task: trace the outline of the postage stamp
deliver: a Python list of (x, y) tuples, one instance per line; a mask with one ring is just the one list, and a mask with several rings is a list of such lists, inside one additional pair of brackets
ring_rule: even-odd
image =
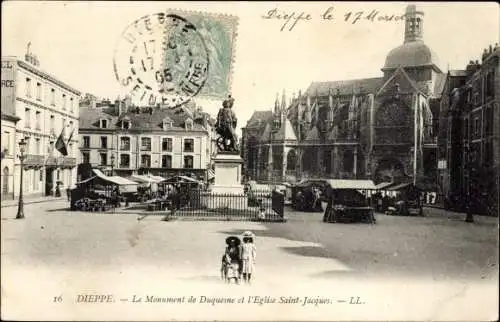
[(226, 15), (216, 15), (204, 13), (173, 11), (168, 11), (146, 15), (134, 21), (126, 27), (119, 39), (114, 52), (114, 70), (116, 78), (121, 85), (128, 90), (134, 99), (140, 104), (159, 105), (174, 107), (181, 105), (195, 96), (219, 99), (227, 96), (230, 90), (234, 45), (236, 34), (237, 18)]

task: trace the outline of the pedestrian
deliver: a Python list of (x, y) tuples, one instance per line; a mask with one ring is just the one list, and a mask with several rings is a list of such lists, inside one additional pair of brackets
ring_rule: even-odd
[(250, 284), (252, 275), (255, 269), (254, 269), (256, 258), (256, 247), (254, 243), (254, 239), (255, 235), (250, 231), (246, 231), (243, 235), (243, 243), (241, 247), (240, 255), (241, 261), (241, 270), (243, 281), (248, 284)]
[(71, 190), (69, 186), (66, 190), (67, 196), (67, 200), (70, 201), (71, 201)]
[(241, 267), (240, 258), (241, 251), (240, 246), (241, 242), (239, 238), (235, 236), (231, 236), (226, 239), (226, 247), (224, 253), (222, 257), (221, 270), (221, 278), (225, 280), (228, 283), (230, 283), (232, 278), (236, 282), (234, 283), (239, 284)]

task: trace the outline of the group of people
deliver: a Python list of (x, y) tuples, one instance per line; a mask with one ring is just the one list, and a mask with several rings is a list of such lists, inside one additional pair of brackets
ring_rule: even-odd
[(234, 282), (234, 283), (239, 284), (242, 279), (245, 284), (250, 284), (255, 269), (256, 253), (256, 247), (254, 243), (255, 236), (251, 231), (247, 231), (242, 234), (242, 239), (236, 236), (230, 236), (226, 238), (226, 245), (224, 253), (222, 257), (221, 270), (221, 278), (228, 283)]
[(302, 191), (298, 191), (296, 198), (297, 198), (297, 204), (301, 205), (305, 210), (309, 210), (322, 212), (323, 210), (322, 204), (321, 200), (322, 192), (320, 188), (315, 186), (312, 186), (307, 188)]

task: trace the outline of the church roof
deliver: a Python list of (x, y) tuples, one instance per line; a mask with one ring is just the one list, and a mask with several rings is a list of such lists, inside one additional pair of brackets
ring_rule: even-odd
[(254, 112), (251, 117), (247, 122), (246, 128), (259, 128), (263, 129), (267, 123), (268, 122), (272, 119), (273, 115), (272, 111), (268, 110), (264, 111), (254, 111)]
[(435, 66), (439, 69), (439, 61), (436, 54), (421, 40), (404, 43), (390, 51), (386, 58), (385, 64), (383, 69), (397, 69), (399, 66), (406, 67)]
[(343, 80), (323, 82), (312, 82), (308, 89), (306, 90), (306, 94), (314, 96), (317, 92), (319, 96), (320, 95), (328, 95), (330, 89), (332, 90), (334, 95), (336, 94), (338, 89), (341, 95), (352, 94), (354, 89), (357, 93), (361, 87), (367, 93), (375, 93), (382, 84), (384, 79), (381, 77), (379, 78), (367, 78), (361, 79)]

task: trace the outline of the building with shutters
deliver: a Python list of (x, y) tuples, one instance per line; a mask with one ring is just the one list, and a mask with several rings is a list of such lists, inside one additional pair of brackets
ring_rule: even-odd
[(80, 109), (80, 151), (82, 163), (89, 164), (93, 168), (98, 168), (109, 174), (112, 170), (114, 175), (127, 177), (133, 174), (145, 174), (158, 175), (166, 178), (177, 175), (195, 176), (200, 179), (207, 179), (213, 176), (211, 161), (212, 155), (215, 151), (214, 120), (192, 101), (181, 107), (174, 109), (155, 107), (134, 107), (129, 98), (112, 102), (108, 100), (82, 102)]
[[(2, 193), (2, 198), (16, 198), (19, 193), (20, 164), (19, 155), (19, 142), (23, 137), (27, 143), (25, 148), (26, 158), (24, 162), (23, 187), (23, 195), (41, 196), (54, 195), (57, 181), (62, 182), (61, 188), (71, 186), (76, 182), (77, 166), (77, 147), (78, 137), (80, 92), (42, 69), (39, 60), (30, 50), (29, 44), (24, 60), (16, 57), (2, 57)], [(61, 133), (67, 143), (68, 155), (64, 156), (54, 148), (57, 139)], [(73, 136), (69, 142), (69, 135), (73, 131)]]
[(440, 68), (437, 56), (424, 42), (424, 13), (410, 4), (406, 10), (403, 44), (389, 51), (382, 69), (382, 77), (326, 82), (313, 82), (305, 91), (288, 101), (284, 93), (280, 100), (277, 96), (273, 110), (255, 112), (243, 130), (243, 153), (246, 175), (250, 178), (261, 181), (293, 181), (311, 177), (320, 178), (373, 179), (377, 182), (394, 181), (409, 182), (427, 178), (436, 179), (437, 128), (439, 117), (439, 101), (446, 76)]

